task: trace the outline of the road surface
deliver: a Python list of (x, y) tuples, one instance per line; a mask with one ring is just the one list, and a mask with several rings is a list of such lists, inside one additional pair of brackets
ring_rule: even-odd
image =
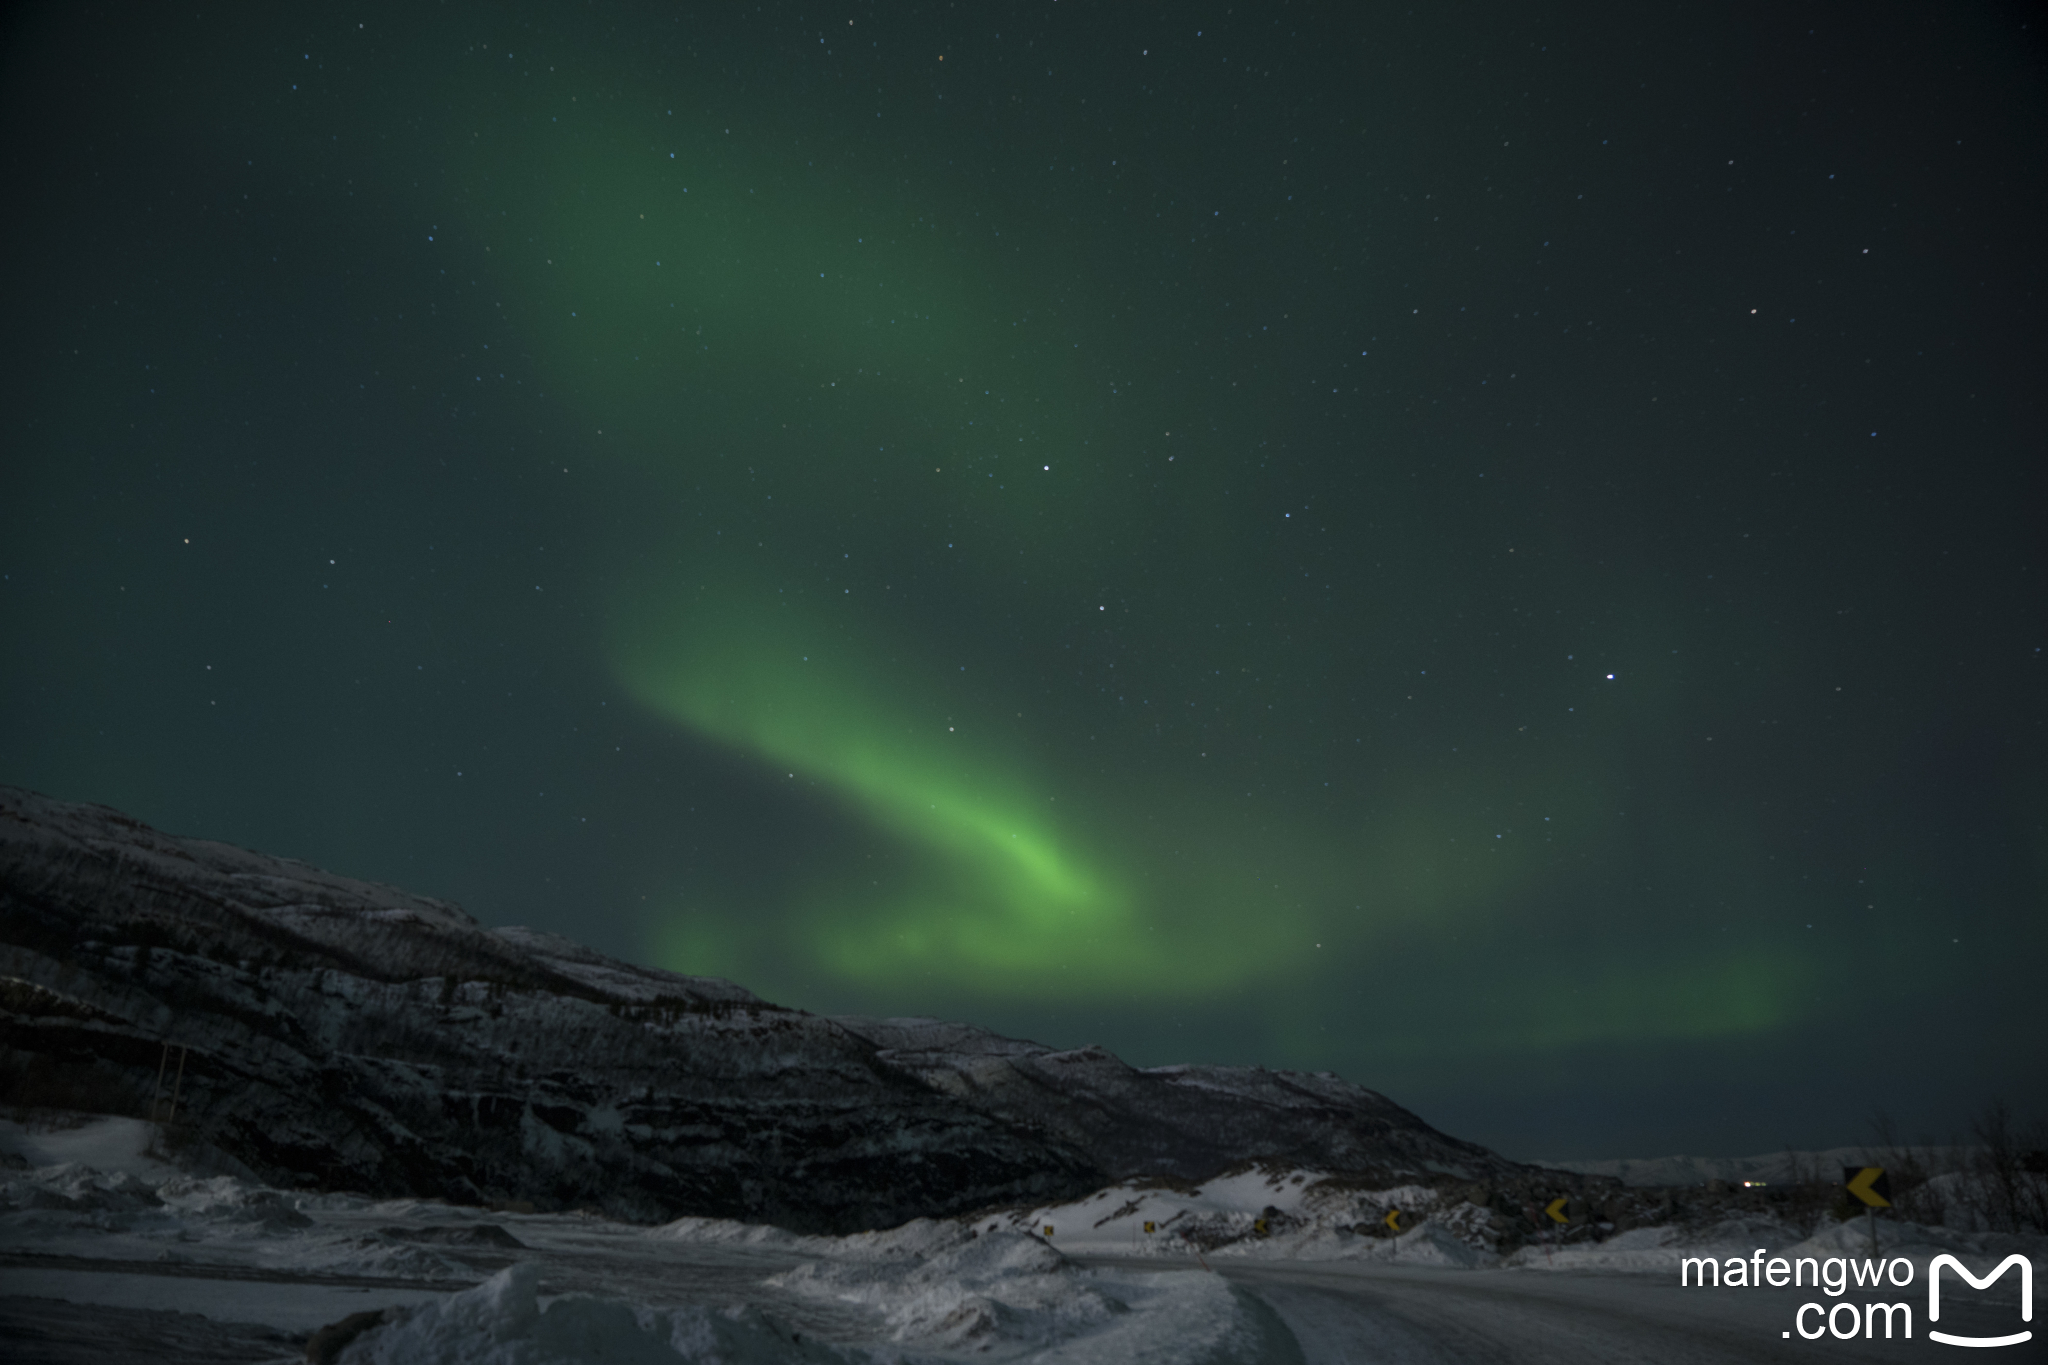
[[(2048, 1362), (2048, 1331), (2019, 1346), (1969, 1353), (1929, 1340), (1924, 1282), (1882, 1297), (1912, 1308), (1912, 1339), (1843, 1340), (1789, 1337), (1802, 1302), (1863, 1304), (1872, 1296), (1852, 1293), (1837, 1300), (1811, 1290), (1681, 1288), (1666, 1276), (1396, 1267), (1372, 1263), (1253, 1261), (1216, 1257), (1207, 1265), (1273, 1307), (1301, 1347), (1299, 1357), (1243, 1365), (1792, 1365), (1804, 1362)], [(306, 1333), (358, 1309), (438, 1297), (450, 1289), (402, 1281), (143, 1264), (119, 1266), (16, 1254), (0, 1262), (0, 1360), (9, 1365), (285, 1365), (300, 1358)], [(723, 1303), (757, 1298), (765, 1265), (760, 1257), (706, 1250), (642, 1269), (649, 1282), (637, 1285), (624, 1264), (555, 1265), (560, 1289), (638, 1290), (648, 1297)], [(2010, 1272), (1990, 1297), (1947, 1282), (1940, 1330), (1989, 1337), (2048, 1324), (2021, 1322)], [(1147, 1272), (1178, 1267), (1174, 1260), (1080, 1257), (1075, 1261)], [(861, 1337), (850, 1322), (819, 1322), (824, 1339)], [(777, 1310), (822, 1307), (777, 1301)]]
[[(1883, 1295), (1847, 1293), (1838, 1300), (1809, 1289), (1680, 1288), (1670, 1277), (1515, 1270), (1469, 1271), (1337, 1262), (1257, 1262), (1211, 1257), (1208, 1265), (1272, 1305), (1294, 1334), (1309, 1365), (1756, 1365), (1943, 1360), (1988, 1365), (2048, 1362), (2048, 1332), (2018, 1346), (1969, 1352), (1929, 1340), (1924, 1282)], [(1802, 1303), (1866, 1303), (1874, 1299), (1911, 1306), (1913, 1339), (1884, 1339), (1881, 1319), (1874, 1340), (1801, 1339), (1794, 1318)], [(2010, 1271), (1999, 1303), (1972, 1300), (1968, 1287), (1946, 1282), (1940, 1329), (1955, 1334), (1994, 1336), (2048, 1325), (2020, 1322)], [(1085, 1263), (1158, 1268), (1161, 1261), (1083, 1258)], [(1821, 1326), (1818, 1314), (1807, 1315), (1808, 1331)]]

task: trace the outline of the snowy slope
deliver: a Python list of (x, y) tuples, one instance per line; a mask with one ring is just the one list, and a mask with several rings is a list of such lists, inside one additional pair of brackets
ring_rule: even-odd
[(220, 1323), (260, 1324), (299, 1340), (346, 1322), (344, 1361), (540, 1365), (558, 1361), (884, 1362), (1021, 1359), (1089, 1365), (1129, 1362), (1255, 1362), (1297, 1359), (1285, 1329), (1262, 1302), (1198, 1267), (1128, 1272), (1081, 1268), (1036, 1236), (921, 1219), (889, 1232), (833, 1238), (700, 1218), (649, 1228), (575, 1214), (487, 1214), (438, 1204), (299, 1193), (179, 1174), (130, 1144), (131, 1130), (96, 1122), (68, 1130), (0, 1132), (0, 1151), (13, 1157), (99, 1153), (130, 1169), (97, 1169), (69, 1160), (0, 1176), (0, 1327), (21, 1295), (102, 1305), (134, 1315), (133, 1354), (148, 1355), (168, 1304)]
[(827, 1019), (766, 1003), (732, 983), (635, 967), (529, 929), (485, 930), (455, 906), (216, 843), (167, 837), (115, 812), (0, 787), (0, 1083), (16, 1101), (147, 1116), (167, 1059), (181, 1064), (179, 1142), (210, 1144), (274, 1185), (565, 1209), (588, 1206), (641, 1222), (694, 1214), (773, 1222), (808, 1231), (848, 1231), (980, 1208), (1060, 1201), (1132, 1176), (1198, 1180), (1250, 1159), (1403, 1178), (1505, 1179), (1530, 1169), (1437, 1132), (1384, 1097), (1331, 1076), (1213, 1067), (1131, 1068), (1098, 1047), (1063, 1051), (934, 1020)]
[(878, 1061), (945, 1094), (1084, 1151), (1107, 1173), (1198, 1179), (1251, 1159), (1337, 1170), (1452, 1175), (1468, 1179), (1524, 1173), (1530, 1169), (1430, 1128), (1384, 1096), (1327, 1073), (1294, 1073), (1262, 1068), (1182, 1065), (1135, 1069), (1097, 1045), (1058, 1051), (938, 1020), (839, 1018), (836, 1023), (879, 1046)]
[(1184, 1259), (1191, 1256), (1316, 1261), (1373, 1261), (1466, 1268), (1498, 1263), (1504, 1224), (1484, 1202), (1488, 1192), (1477, 1189), (1449, 1192), (1418, 1183), (1376, 1188), (1353, 1179), (1275, 1165), (1254, 1165), (1231, 1171), (1197, 1185), (1124, 1182), (1078, 1200), (985, 1216), (973, 1223), (982, 1232), (1009, 1229), (1031, 1232), (1070, 1255)]

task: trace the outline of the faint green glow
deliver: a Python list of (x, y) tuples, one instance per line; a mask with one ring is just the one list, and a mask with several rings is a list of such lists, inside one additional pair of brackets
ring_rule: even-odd
[(1593, 1043), (1635, 1039), (1705, 1040), (1726, 1039), (1770, 1031), (1790, 1021), (1797, 1014), (1796, 998), (1812, 992), (1809, 964), (1784, 949), (1759, 947), (1748, 951), (1733, 951), (1676, 967), (1660, 968), (1639, 962), (1603, 964), (1590, 980), (1581, 980), (1569, 961), (1561, 969), (1554, 989), (1527, 992), (1525, 1018), (1488, 1041), (1501, 1050), (1563, 1050)]
[[(991, 521), (1047, 536), (1041, 517), (1051, 507), (1069, 544), (1112, 513), (1064, 412), (1036, 396), (1071, 392), (1070, 363), (1019, 350), (1014, 325), (1033, 311), (1029, 295), (1006, 297), (1014, 276), (947, 265), (932, 209), (854, 188), (791, 190), (792, 164), (689, 155), (649, 159), (649, 129), (593, 122), (575, 136), (549, 136), (526, 157), (555, 192), (480, 206), (474, 231), (497, 240), (555, 387), (570, 392), (604, 446), (678, 488), (743, 488), (756, 505), (755, 468), (801, 479), (801, 496), (784, 496), (776, 544), (759, 537), (749, 572), (738, 569), (734, 543), (679, 542), (674, 551), (697, 581), (642, 594), (615, 612), (608, 646), (615, 670), (642, 703), (691, 730), (750, 754), (791, 780), (821, 786), (911, 854), (914, 871), (880, 887), (855, 874), (825, 878), (792, 903), (743, 911), (677, 906), (688, 928), (658, 935), (675, 965), (743, 972), (754, 982), (792, 958), (831, 978), (876, 983), (937, 976), (959, 989), (1022, 994), (1195, 994), (1269, 973), (1308, 942), (1301, 915), (1203, 852), (1186, 897), (1140, 896), (1131, 873), (1148, 855), (1118, 801), (1146, 798), (1120, 778), (1080, 785), (1061, 776), (1058, 751), (1005, 723), (1017, 712), (991, 690), (939, 687), (929, 642), (853, 612), (806, 609), (768, 583), (811, 581), (800, 525), (826, 523), (836, 536), (890, 537), (889, 522), (854, 523), (849, 499), (886, 497), (896, 520), (945, 517), (969, 497), (982, 532), (956, 561), (969, 568), (992, 556)], [(1087, 577), (1087, 556), (1061, 553), (1033, 572), (1044, 586)], [(1243, 936), (1246, 913), (1283, 933)], [(1059, 482), (1018, 477), (1046, 470), (1059, 450)]]
[[(615, 675), (652, 711), (836, 802), (896, 851), (888, 874), (814, 865), (766, 904), (679, 887), (650, 933), (667, 966), (726, 973), (772, 995), (806, 981), (987, 998), (1212, 999), (1240, 990), (1398, 992), (1379, 977), (1397, 954), (1453, 948), (1494, 976), (1497, 934), (1562, 875), (1612, 855), (1628, 760), (1574, 741), (1527, 737), (1395, 767), (1381, 755), (1339, 785), (1289, 779), (1313, 732), (1239, 737), (1231, 760), (1198, 734), (1094, 716), (1082, 736), (1005, 691), (999, 647), (1037, 674), (1033, 617), (1130, 576), (1129, 526), (1168, 525), (1203, 550), (1202, 585), (1240, 561), (1257, 574), (1269, 550), (1245, 529), (1227, 461), (1183, 458), (1169, 487), (1140, 461), (1137, 444), (1165, 430), (1117, 436), (1103, 371), (1086, 369), (1081, 330), (1035, 342), (1051, 293), (987, 239), (961, 235), (975, 208), (940, 186), (824, 176), (758, 125), (745, 141), (653, 117), (645, 99), (540, 123), (506, 114), (493, 141), (452, 139), (476, 189), (469, 228), (499, 273), (507, 313), (590, 445), (676, 500), (678, 520), (648, 558), (667, 566), (615, 601), (605, 644)], [(1545, 1050), (1636, 1036), (1711, 1037), (1771, 1029), (1795, 1012), (1795, 967), (1719, 958), (1662, 975), (1606, 969), (1566, 992), (1504, 987), (1505, 1013), (1480, 1008), (1440, 1033), (1478, 1047)], [(945, 622), (823, 593), (816, 537), (949, 585), (945, 610), (972, 615), (984, 595), (1020, 621), (1017, 644), (941, 635)], [(1154, 597), (1145, 624), (1119, 627), (1166, 659), (1215, 627)], [(1171, 666), (1155, 671), (1145, 691), (1229, 702), (1222, 671)], [(948, 555), (938, 567), (902, 552), (907, 528), (959, 524), (968, 534), (930, 536)], [(1333, 688), (1303, 714), (1358, 734)], [(1331, 666), (1313, 652), (1275, 662), (1310, 680)]]

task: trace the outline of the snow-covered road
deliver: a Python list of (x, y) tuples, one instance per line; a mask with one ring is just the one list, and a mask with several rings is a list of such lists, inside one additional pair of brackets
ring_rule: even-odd
[[(1780, 1336), (1810, 1293), (1688, 1290), (1642, 1275), (1552, 1274), (1314, 1263), (1211, 1261), (1217, 1271), (1273, 1308), (1299, 1344), (1301, 1365), (1436, 1365), (1447, 1362), (1516, 1365), (1791, 1365), (1795, 1362), (1906, 1362), (1957, 1358), (1954, 1349), (1928, 1340), (1923, 1295), (1899, 1295), (1915, 1307), (1913, 1340), (1808, 1340)], [(438, 1297), (311, 1284), (194, 1283), (181, 1277), (27, 1270), (17, 1264), (4, 1276), (9, 1294), (0, 1297), (0, 1331), (12, 1340), (5, 1358), (54, 1365), (118, 1362), (289, 1361), (299, 1353), (290, 1336), (360, 1308)], [(697, 1275), (667, 1275), (669, 1297), (724, 1293), (742, 1300), (758, 1296), (735, 1283), (762, 1268), (706, 1258)], [(1943, 1306), (1942, 1329), (1986, 1337), (2011, 1329), (2014, 1306), (1958, 1301)], [(1985, 1357), (2014, 1363), (2048, 1360), (2048, 1346), (2040, 1339)], [(1157, 1273), (1161, 1262), (1084, 1258), (1106, 1270)], [(1250, 1365), (1291, 1365), (1284, 1345)], [(208, 1317), (175, 1310), (203, 1306)]]
[[(1276, 1309), (1302, 1347), (1305, 1365), (1425, 1365), (1506, 1362), (1516, 1365), (1743, 1365), (1827, 1361), (1905, 1362), (1957, 1358), (1957, 1349), (1928, 1340), (1924, 1289), (1898, 1291), (1887, 1300), (1913, 1306), (1913, 1340), (1805, 1340), (1791, 1332), (1801, 1303), (1868, 1302), (1853, 1291), (1838, 1301), (1812, 1291), (1683, 1289), (1661, 1276), (1391, 1267), (1381, 1264), (1211, 1260), (1208, 1264)], [(1944, 1304), (1939, 1327), (1952, 1333), (1991, 1336), (2017, 1327), (2011, 1304), (1974, 1303), (1959, 1293)], [(1998, 1362), (2048, 1361), (2048, 1333), (2037, 1332), (2035, 1340), (1988, 1356)], [(1118, 1264), (1111, 1258), (1080, 1258), (1084, 1264)]]

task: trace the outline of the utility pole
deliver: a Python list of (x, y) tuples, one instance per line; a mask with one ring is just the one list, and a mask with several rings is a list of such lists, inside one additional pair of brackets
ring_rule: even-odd
[(163, 1044), (149, 1118), (152, 1123), (157, 1121), (162, 1098), (162, 1085), (168, 1062), (169, 1043), (166, 1039)]
[(181, 1045), (179, 1066), (177, 1070), (169, 1113), (165, 1125), (167, 1127), (175, 1123), (175, 1116), (181, 1091), (182, 1077), (190, 1047)]

